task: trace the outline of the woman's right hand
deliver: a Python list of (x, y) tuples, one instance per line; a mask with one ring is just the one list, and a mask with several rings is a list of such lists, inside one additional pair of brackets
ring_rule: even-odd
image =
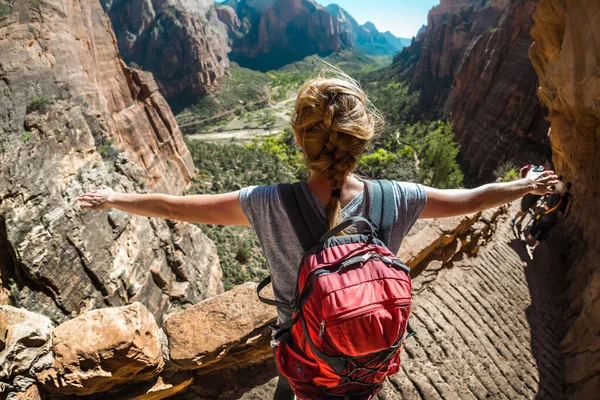
[(102, 210), (111, 208), (109, 197), (114, 194), (114, 191), (110, 188), (101, 185), (101, 188), (94, 191), (83, 194), (77, 197), (77, 200), (81, 202), (81, 209), (98, 210)]

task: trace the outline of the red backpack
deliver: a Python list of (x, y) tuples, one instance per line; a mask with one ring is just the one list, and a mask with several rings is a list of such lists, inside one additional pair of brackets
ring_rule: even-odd
[[(385, 377), (399, 371), (401, 345), (407, 329), (410, 337), (414, 332), (407, 326), (411, 303), (411, 289), (410, 270), (387, 248), (395, 215), (393, 187), (389, 181), (366, 181), (368, 219), (354, 216), (328, 232), (316, 214), (299, 183), (279, 185), (278, 189), (295, 232), (305, 251), (299, 270), (295, 295), (291, 304), (260, 297), (260, 291), (270, 283), (270, 276), (256, 288), (260, 299), (268, 304), (287, 308), (292, 311), (292, 321), (273, 327), (279, 331), (276, 339), (280, 340), (275, 355), (280, 372), (287, 378), (298, 399), (371, 399), (380, 389)], [(366, 232), (340, 236), (335, 236), (348, 227), (364, 225)]]

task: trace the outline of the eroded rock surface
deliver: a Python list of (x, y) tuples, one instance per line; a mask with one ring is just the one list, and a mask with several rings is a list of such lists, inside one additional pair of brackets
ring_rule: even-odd
[(182, 304), (194, 303), (222, 292), (221, 272), (214, 244), (203, 235), (199, 228), (188, 224), (137, 216), (114, 209), (102, 211), (82, 211), (76, 199), (78, 195), (105, 185), (121, 192), (144, 191), (145, 170), (118, 148), (104, 144), (109, 137), (106, 124), (90, 109), (62, 100), (48, 106), (43, 112), (34, 112), (27, 115), (23, 125), (29, 134), (27, 141), (13, 135), (3, 139), (12, 147), (3, 154), (0, 172), (0, 241), (3, 255), (0, 264), (4, 285), (11, 287), (11, 303), (45, 314), (58, 323), (91, 309), (124, 305), (137, 300), (145, 304), (160, 322), (165, 312), (177, 310)]
[(179, 107), (187, 104), (217, 84), (229, 67), (228, 50), (228, 30), (239, 24), (234, 14), (230, 15), (224, 7), (211, 0), (146, 0), (140, 1), (102, 0), (102, 4), (113, 24), (120, 52), (124, 60), (153, 73), (159, 85), (161, 92), (173, 106)]
[(542, 0), (534, 16), (535, 24), (531, 33), (535, 41), (530, 52), (531, 61), (539, 77), (540, 83), (538, 94), (544, 105), (549, 109), (548, 118), (551, 124), (550, 136), (555, 166), (572, 184), (573, 203), (569, 215), (561, 226), (564, 235), (562, 244), (572, 265), (567, 276), (568, 332), (561, 345), (565, 363), (567, 398), (584, 399), (596, 397), (600, 390), (600, 300), (600, 214), (598, 209), (600, 165), (600, 77), (600, 4), (593, 0)]
[(233, 41), (230, 59), (246, 67), (265, 71), (278, 68), (289, 63), (300, 60), (307, 56), (315, 54), (325, 55), (339, 51), (346, 47), (351, 46), (350, 40), (341, 28), (339, 20), (333, 16), (314, 0), (273, 0), (265, 1), (231, 0), (226, 3), (234, 8), (241, 22), (241, 26)]
[(11, 14), (0, 20), (0, 52), (2, 56), (0, 71), (0, 128), (3, 149), (11, 149), (7, 137), (22, 138), (26, 128), (22, 125), (28, 108), (46, 99), (66, 99), (89, 108), (100, 115), (116, 145), (129, 152), (133, 160), (140, 164), (146, 172), (145, 181), (152, 189), (180, 194), (187, 186), (193, 172), (193, 162), (174, 118), (165, 100), (158, 92), (151, 75), (133, 73), (120, 59), (111, 25), (97, 0), (82, 4), (72, 0), (51, 0), (36, 2), (25, 0), (14, 0)]
[(214, 245), (196, 227), (134, 216), (117, 211), (90, 212), (81, 210), (75, 199), (78, 195), (105, 185), (122, 192), (153, 191), (180, 194), (187, 188), (193, 168), (193, 163), (173, 115), (150, 73), (128, 69), (119, 57), (110, 22), (97, 1), (81, 3), (68, 0), (29, 1), (15, 0), (9, 14), (0, 19), (0, 217), (0, 271), (5, 302), (39, 312), (58, 323), (94, 308), (124, 305), (137, 300), (145, 304), (160, 322), (165, 312), (176, 310), (183, 304), (193, 303), (222, 292), (221, 273)]
[(0, 394), (17, 393), (24, 399), (30, 396), (27, 392), (33, 392), (37, 389), (31, 389), (36, 381), (33, 379), (36, 369), (41, 368), (47, 360), (44, 360), (50, 355), (51, 347), (51, 335), (53, 326), (49, 318), (26, 310), (9, 306), (0, 306)]
[[(420, 252), (408, 252), (421, 261), (413, 265), (414, 299), (410, 323), (419, 333), (403, 345), (402, 370), (387, 382), (378, 399), (498, 398), (562, 398), (562, 370), (558, 345), (562, 335), (562, 326), (555, 316), (562, 312), (560, 293), (562, 285), (560, 258), (552, 252), (558, 247), (554, 242), (542, 245), (532, 262), (510, 228), (510, 219), (519, 207), (516, 203), (508, 208), (504, 207), (468, 217), (425, 221), (438, 235), (424, 235), (425, 225), (416, 226), (409, 236), (427, 242)], [(80, 391), (87, 391), (89, 400), (111, 398), (144, 400), (169, 398), (190, 400), (205, 399), (262, 399), (271, 397), (274, 389), (275, 366), (270, 345), (271, 333), (267, 325), (275, 320), (275, 309), (259, 302), (255, 294), (256, 284), (247, 283), (212, 299), (204, 301), (168, 318), (164, 324), (167, 335), (161, 339), (160, 331), (149, 313), (138, 303), (128, 307), (93, 310), (54, 329), (53, 360), (37, 375), (52, 391), (42, 394), (49, 399), (74, 400)], [(124, 382), (124, 369), (133, 373), (133, 377)], [(67, 386), (53, 386), (61, 381)], [(165, 367), (158, 373), (162, 360)], [(79, 379), (85, 385), (75, 386)], [(143, 357), (131, 357), (139, 352)]]
[(461, 146), (461, 159), (463, 167), (470, 175), (482, 180), (488, 180), (497, 166), (506, 161), (524, 164), (550, 156), (544, 112), (535, 94), (538, 83), (535, 72), (528, 59), (528, 49), (532, 42), (529, 32), (533, 23), (532, 15), (539, 0), (516, 1), (498, 0), (484, 2), (444, 0), (429, 12), (427, 28), (412, 45), (396, 57), (395, 63), (400, 75), (406, 78), (414, 90), (420, 91), (420, 113), (428, 117), (444, 117), (453, 120), (456, 139)]
[[(521, 399), (563, 399), (563, 372), (558, 345), (563, 333), (561, 321), (556, 317), (562, 313), (561, 294), (563, 281), (561, 260), (553, 249), (557, 248), (556, 243), (541, 246), (533, 261), (529, 259), (524, 247), (511, 230), (510, 221), (519, 206), (514, 203), (505, 214), (505, 210), (483, 214), (462, 237), (477, 236), (487, 229), (493, 233), (491, 240), (482, 242), (475, 257), (470, 257), (468, 252), (458, 252), (451, 263), (445, 263), (436, 250), (415, 267), (420, 272), (413, 280), (413, 298), (410, 321), (417, 334), (403, 343), (401, 371), (388, 379), (376, 399), (383, 400), (418, 399), (473, 399), (498, 398)], [(276, 383), (272, 381), (245, 394), (243, 400), (261, 400), (272, 397)], [(448, 219), (448, 226), (460, 226), (461, 222)]]

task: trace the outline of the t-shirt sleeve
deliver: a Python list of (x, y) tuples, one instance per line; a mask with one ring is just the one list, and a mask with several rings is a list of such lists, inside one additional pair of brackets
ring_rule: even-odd
[(252, 226), (255, 227), (259, 224), (263, 223), (268, 220), (270, 207), (273, 203), (278, 194), (276, 185), (268, 185), (266, 186), (251, 186), (242, 188), (239, 195), (240, 203), (243, 211)]
[(425, 206), (427, 199), (424, 187), (420, 184), (405, 182), (393, 181), (394, 185), (397, 208), (397, 222), (400, 226), (400, 231), (403, 232), (403, 237), (406, 236), (419, 217)]

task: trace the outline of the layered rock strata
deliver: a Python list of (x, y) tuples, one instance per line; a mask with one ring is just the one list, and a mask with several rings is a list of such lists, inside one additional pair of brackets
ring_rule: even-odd
[(314, 0), (283, 0), (265, 1), (233, 0), (226, 3), (236, 9), (237, 14), (241, 21), (241, 27), (233, 41), (230, 59), (246, 67), (265, 71), (275, 69), (313, 54), (327, 55), (341, 50), (346, 47), (351, 46), (351, 42), (341, 27), (338, 19), (333, 16)]
[(573, 183), (571, 210), (561, 227), (564, 234), (562, 244), (571, 263), (567, 276), (567, 321), (569, 329), (560, 346), (564, 357), (568, 399), (586, 399), (596, 397), (600, 390), (600, 342), (598, 338), (600, 326), (600, 212), (598, 208), (600, 167), (598, 163), (600, 156), (600, 42), (600, 3), (592, 0), (542, 0), (534, 16), (535, 23), (531, 33), (535, 41), (530, 51), (530, 58), (540, 80), (538, 96), (549, 111), (547, 116), (552, 126), (549, 133), (553, 152), (553, 160), (557, 170)]
[(13, 2), (12, 12), (0, 20), (0, 50), (2, 57), (0, 68), (0, 130), (5, 138), (11, 134), (21, 136), (24, 130), (23, 123), (28, 107), (35, 106), (36, 101), (48, 99), (67, 99), (89, 108), (102, 117), (116, 145), (127, 151), (147, 172), (145, 179), (150, 187), (174, 193), (183, 191), (191, 179), (193, 163), (173, 115), (164, 99), (158, 92), (152, 75), (133, 71), (125, 66), (119, 56), (110, 22), (97, 1), (91, 1), (80, 7), (79, 3), (71, 0), (51, 0), (40, 2), (17, 0)]
[(398, 76), (409, 81), (412, 89), (420, 92), (419, 109), (418, 113), (429, 118), (445, 117), (453, 121), (456, 138), (461, 147), (461, 162), (468, 175), (480, 180), (488, 180), (498, 165), (506, 161), (522, 164), (529, 162), (540, 162), (550, 154), (546, 133), (548, 126), (544, 119), (544, 112), (535, 94), (537, 83), (535, 72), (528, 60), (528, 49), (532, 42), (529, 32), (533, 23), (532, 15), (539, 0), (518, 1), (498, 0), (484, 2), (447, 0), (430, 11), (427, 28), (411, 46), (396, 57), (394, 67), (398, 72)]
[(91, 309), (124, 305), (137, 300), (145, 304), (160, 322), (164, 314), (222, 292), (221, 272), (214, 244), (196, 227), (187, 224), (135, 216), (114, 210), (92, 212), (80, 210), (76, 196), (104, 184), (122, 192), (153, 191), (180, 194), (187, 188), (193, 169), (193, 163), (173, 115), (149, 73), (128, 69), (120, 59), (109, 21), (98, 2), (81, 3), (69, 0), (13, 1), (11, 13), (0, 18), (0, 209), (0, 271), (3, 302), (23, 307), (50, 317), (55, 322), (61, 322)]
[(179, 107), (188, 104), (214, 87), (225, 74), (229, 66), (228, 51), (228, 32), (240, 25), (239, 21), (230, 8), (218, 5), (213, 0), (170, 0), (166, 1), (158, 0), (129, 1), (117, 0), (102, 0), (102, 4), (113, 24), (119, 49), (124, 60), (153, 73), (162, 93), (172, 106)]
[[(36, 342), (21, 340), (21, 347), (9, 346), (0, 355), (6, 359), (26, 360), (2, 375), (4, 393), (21, 393), (36, 389), (49, 400), (57, 399), (68, 400), (84, 394), (88, 400), (112, 398), (145, 400), (170, 398), (179, 399), (237, 399), (245, 392), (244, 399), (265, 398), (273, 394), (250, 389), (264, 384), (275, 376), (275, 368), (272, 354), (270, 324), (276, 320), (275, 308), (261, 303), (256, 296), (256, 283), (246, 283), (213, 298), (203, 301), (167, 318), (159, 329), (152, 315), (141, 304), (90, 311), (53, 328), (47, 318), (11, 307), (0, 307), (0, 331), (16, 332), (15, 321), (12, 315), (26, 315), (30, 322), (28, 326), (36, 326)], [(400, 254), (418, 276), (413, 282), (416, 295), (434, 285), (436, 276), (450, 270), (454, 263), (474, 255), (494, 234), (498, 220), (507, 210), (501, 208), (463, 217), (442, 220), (420, 221), (409, 234)], [(17, 335), (10, 334), (7, 343), (19, 342)], [(266, 296), (272, 298), (272, 292), (267, 291)], [(16, 385), (25, 380), (27, 385)], [(28, 357), (16, 357), (25, 353)]]

